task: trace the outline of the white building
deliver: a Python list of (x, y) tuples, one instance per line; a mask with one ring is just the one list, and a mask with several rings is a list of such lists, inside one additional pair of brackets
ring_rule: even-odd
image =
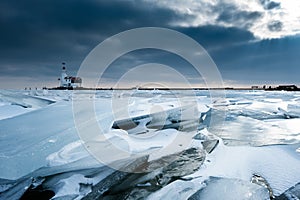
[(61, 76), (59, 80), (60, 80), (60, 87), (70, 87), (74, 88), (81, 87), (82, 81), (83, 80), (79, 77), (68, 76), (67, 73), (65, 63), (62, 63), (63, 67), (62, 65), (62, 71)]

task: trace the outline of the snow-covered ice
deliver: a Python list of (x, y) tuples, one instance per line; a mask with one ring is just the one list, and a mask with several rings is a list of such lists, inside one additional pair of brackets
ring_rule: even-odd
[[(300, 92), (250, 91), (226, 91), (226, 99), (211, 99), (209, 91), (186, 92), (184, 96), (178, 95), (181, 91), (109, 91), (14, 91), (0, 90), (0, 189), (0, 198), (7, 197), (26, 183), (26, 189), (16, 193), (13, 197), (21, 197), (24, 192), (41, 191), (46, 188), (54, 192), (53, 198), (61, 198), (80, 199), (93, 192), (92, 187), (96, 185), (108, 191), (107, 195), (119, 195), (115, 191), (123, 191), (120, 187), (128, 182), (120, 181), (128, 176), (131, 181), (126, 190), (131, 198), (142, 194), (149, 199), (242, 199), (268, 199), (268, 192), (266, 188), (250, 182), (253, 175), (257, 174), (266, 180), (275, 196), (278, 196), (293, 186), (300, 182)], [(202, 142), (216, 139), (220, 142), (211, 153), (206, 153), (204, 163), (199, 163), (196, 171), (190, 171), (184, 160), (178, 165), (187, 170), (184, 177), (171, 177), (172, 171), (160, 169), (130, 177), (126, 171), (122, 174), (106, 165), (123, 168), (139, 159), (146, 159), (146, 163), (158, 162), (157, 166), (178, 154), (190, 148), (202, 149)], [(92, 122), (96, 122), (101, 127), (101, 132), (95, 132)], [(89, 104), (93, 106), (94, 111), (91, 116)], [(102, 155), (102, 160), (97, 157), (97, 153)], [(106, 180), (112, 177), (119, 177), (114, 180)], [(164, 177), (161, 172), (170, 173)], [(196, 102), (195, 108), (189, 105)], [(134, 124), (129, 123), (132, 118)], [(158, 187), (160, 181), (164, 183)], [(84, 135), (77, 133), (83, 131)]]

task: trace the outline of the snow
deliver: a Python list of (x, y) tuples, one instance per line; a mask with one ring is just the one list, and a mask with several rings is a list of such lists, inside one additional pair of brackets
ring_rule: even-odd
[[(162, 121), (166, 124), (171, 123), (170, 119), (188, 121), (193, 119), (195, 113), (186, 108), (196, 99), (189, 94), (179, 99), (174, 95), (180, 92), (158, 91), (74, 91), (14, 91), (0, 90), (0, 178), (16, 180), (22, 177), (37, 174), (41, 176), (63, 173), (69, 170), (83, 170), (102, 167), (116, 163), (115, 167), (122, 167), (124, 160), (138, 156), (149, 155), (149, 162), (194, 146), (201, 148), (201, 141), (211, 139), (219, 139), (219, 144), (212, 153), (206, 155), (206, 160), (199, 170), (181, 180), (177, 180), (152, 193), (147, 199), (186, 199), (195, 194), (201, 195), (201, 199), (215, 199), (221, 195), (226, 199), (246, 199), (265, 198), (265, 193), (260, 191), (260, 187), (249, 182), (254, 174), (258, 174), (267, 180), (275, 195), (279, 195), (294, 185), (300, 182), (300, 97), (299, 92), (227, 91), (226, 99), (215, 100), (210, 99), (209, 91), (196, 91), (197, 116), (202, 116), (203, 123), (199, 124), (198, 131), (177, 130), (173, 128), (160, 129)], [(72, 196), (77, 199), (81, 199), (91, 190), (91, 186), (96, 184), (114, 171), (104, 169), (98, 175), (91, 177), (77, 171), (72, 171), (66, 176), (54, 176), (54, 180), (47, 183), (55, 189), (55, 198), (61, 197)], [(128, 130), (110, 128), (114, 121), (143, 116), (136, 127)], [(211, 126), (211, 112), (220, 118)], [(90, 105), (93, 105), (94, 112), (91, 118)], [(186, 109), (186, 113), (182, 114), (180, 108)], [(98, 129), (91, 126), (96, 122)], [(250, 193), (255, 196), (242, 196)], [(101, 153), (101, 159), (96, 158)], [(231, 191), (231, 195), (226, 191)], [(199, 136), (195, 137), (198, 132)]]
[(53, 166), (57, 166), (67, 164), (81, 159), (89, 156), (88, 152), (86, 152), (82, 145), (82, 141), (80, 140), (79, 140), (78, 141), (68, 144), (61, 149), (59, 151), (49, 155), (46, 159), (48, 162), (47, 166), (51, 167)]
[(1, 120), (14, 117), (18, 115), (24, 114), (24, 113), (29, 112), (33, 109), (24, 108), (20, 106), (16, 105), (7, 104), (3, 104), (1, 105), (0, 103), (0, 120)]
[(94, 185), (105, 178), (106, 177), (112, 172), (108, 170), (106, 172), (102, 173), (102, 174), (92, 178), (88, 178), (81, 174), (75, 174), (67, 178), (61, 180), (56, 184), (60, 186), (53, 199), (61, 197), (63, 198), (67, 196), (72, 196), (76, 197), (71, 199), (78, 200), (82, 198), (91, 191), (91, 186)]
[[(0, 157), (0, 177), (10, 179), (18, 178), (27, 174), (41, 167), (46, 165), (46, 157), (50, 154), (57, 151), (67, 144), (80, 139), (75, 132), (74, 122), (71, 120), (64, 120), (67, 118), (72, 118), (71, 108), (68, 102), (59, 102), (31, 112), (11, 118), (0, 121), (0, 144), (1, 148)], [(32, 162), (28, 162), (29, 159)]]
[(219, 144), (218, 148), (211, 154), (206, 157), (211, 162), (206, 162), (198, 172), (193, 176), (212, 176), (242, 179), (242, 180), (249, 181), (253, 174), (258, 174), (267, 180), (276, 195), (280, 194), (300, 181), (300, 174), (299, 170), (300, 168), (299, 155), (289, 149), (294, 147), (283, 146), (279, 145), (259, 147), (239, 146), (230, 147)]
[[(202, 188), (201, 184), (210, 177), (217, 177), (231, 179), (242, 180), (250, 183), (250, 179), (254, 174), (258, 174), (266, 179), (272, 188), (275, 195), (279, 195), (299, 182), (300, 178), (299, 168), (300, 169), (299, 153), (295, 151), (300, 145), (284, 146), (280, 145), (259, 147), (243, 146), (225, 146), (224, 144), (220, 143), (212, 153), (207, 155), (205, 163), (201, 167), (196, 173), (185, 177), (185, 179), (192, 179), (191, 183), (186, 184), (186, 181), (176, 181), (151, 195), (148, 199), (154, 199), (165, 198), (171, 195), (172, 198), (167, 198), (168, 199), (185, 199), (190, 196), (198, 190)], [(214, 189), (215, 196), (212, 192), (212, 196), (201, 196), (201, 199), (218, 199), (222, 196), (217, 188), (221, 188), (217, 185)], [(238, 198), (239, 192), (230, 193), (225, 194), (228, 195), (236, 194), (231, 197), (227, 197), (223, 199), (248, 199), (246, 198)], [(225, 187), (230, 191), (238, 190), (241, 192), (246, 190), (246, 188), (233, 188), (230, 185)], [(253, 197), (253, 199), (264, 199), (262, 198), (257, 198)], [(241, 195), (245, 193), (240, 193)]]

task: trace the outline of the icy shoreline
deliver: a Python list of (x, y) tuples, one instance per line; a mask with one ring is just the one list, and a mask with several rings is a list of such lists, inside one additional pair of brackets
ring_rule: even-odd
[[(30, 94), (19, 91), (9, 92), (2, 91), (0, 98), (0, 109), (1, 113), (0, 126), (0, 197), (20, 198), (25, 191), (20, 191), (12, 196), (11, 191), (21, 187), (27, 187), (31, 193), (38, 191), (50, 191), (54, 199), (61, 197), (75, 199), (80, 199), (94, 192), (93, 188), (104, 184), (110, 184), (112, 188), (107, 188), (108, 193), (99, 194), (111, 198), (115, 195), (128, 195), (132, 198), (143, 195), (149, 199), (173, 199), (202, 198), (209, 199), (215, 196), (209, 191), (218, 191), (220, 195), (226, 195), (220, 186), (228, 184), (231, 190), (236, 190), (236, 197), (254, 192), (248, 199), (255, 199), (259, 193), (265, 198), (267, 190), (260, 190), (258, 186), (250, 182), (252, 175), (257, 174), (266, 179), (276, 197), (300, 182), (300, 156), (299, 152), (300, 142), (300, 130), (298, 125), (300, 118), (300, 93), (272, 92), (230, 91), (222, 102), (210, 102), (208, 91), (197, 91), (196, 95), (201, 118), (197, 132), (188, 132), (188, 127), (179, 131), (176, 120), (178, 103), (175, 98), (166, 91), (139, 91), (130, 98), (130, 118), (138, 120), (138, 127), (123, 126), (117, 127), (108, 131), (105, 137), (110, 141), (112, 145), (131, 153), (143, 153), (148, 156), (145, 162), (151, 166), (153, 162), (181, 152), (193, 148), (203, 150), (202, 142), (216, 139), (220, 142), (211, 153), (202, 153), (205, 159), (189, 172), (190, 160), (186, 159), (178, 169), (180, 173), (169, 171), (165, 166), (157, 167), (163, 170), (143, 175), (118, 174), (118, 180), (107, 180), (116, 171), (99, 162), (86, 150), (84, 142), (80, 140), (73, 120), (72, 101), (73, 97), (71, 91), (39, 91), (34, 94)], [(91, 92), (85, 91), (76, 98), (91, 99), (96, 102), (95, 111), (99, 121), (105, 112), (110, 112), (111, 91), (97, 91), (95, 95)], [(157, 117), (148, 115), (152, 107), (159, 105), (163, 110), (168, 110), (170, 119), (168, 123), (161, 126)], [(226, 109), (225, 123), (210, 125), (210, 113), (224, 110)], [(125, 166), (136, 161), (125, 159), (121, 162), (122, 155), (109, 155), (110, 147), (105, 147), (110, 162)], [(123, 186), (116, 189), (114, 184), (132, 184), (127, 189)], [(157, 186), (152, 182), (162, 174)], [(170, 144), (174, 145), (169, 150), (159, 151), (159, 149), (166, 149)], [(114, 124), (108, 120), (104, 126), (108, 127)], [(125, 177), (130, 177), (131, 182), (126, 182)], [(185, 140), (189, 141), (184, 145), (180, 144)], [(84, 107), (79, 112), (84, 115)], [(178, 159), (182, 156), (175, 156), (174, 160)], [(192, 158), (193, 153), (186, 154)], [(128, 94), (120, 92), (120, 96)]]

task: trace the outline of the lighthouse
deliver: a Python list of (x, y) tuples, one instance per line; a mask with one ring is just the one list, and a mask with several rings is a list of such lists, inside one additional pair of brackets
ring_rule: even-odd
[(68, 86), (67, 83), (66, 79), (67, 81), (67, 76), (65, 63), (62, 63), (62, 69), (60, 81), (60, 86), (63, 87), (67, 87)]
[(74, 88), (81, 87), (82, 81), (83, 80), (79, 77), (68, 76), (67, 73), (66, 64), (64, 63), (62, 63), (62, 70), (60, 80), (60, 87), (65, 88)]

